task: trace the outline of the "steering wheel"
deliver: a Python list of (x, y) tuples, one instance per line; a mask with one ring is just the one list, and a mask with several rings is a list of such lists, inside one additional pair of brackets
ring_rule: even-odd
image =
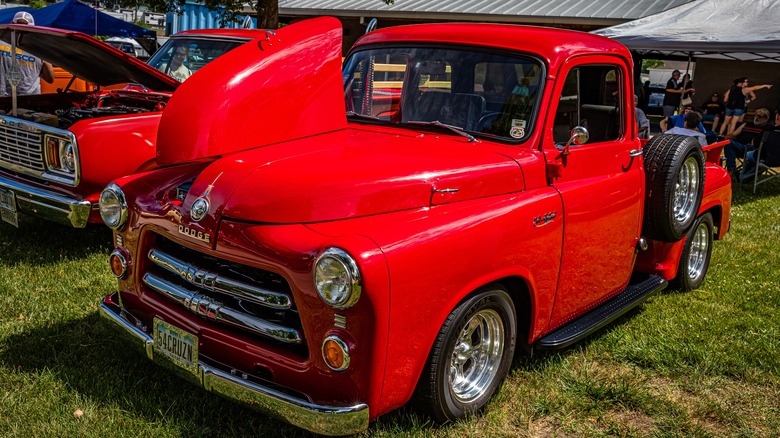
[(501, 112), (489, 112), (482, 116), (481, 116), (476, 126), (476, 132), (482, 132), (488, 127), (497, 119)]

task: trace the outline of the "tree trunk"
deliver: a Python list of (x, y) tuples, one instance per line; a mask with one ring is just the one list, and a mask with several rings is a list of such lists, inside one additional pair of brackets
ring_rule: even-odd
[(270, 29), (274, 30), (278, 28), (278, 0), (257, 0), (257, 4), (256, 8), (257, 12), (257, 29)]

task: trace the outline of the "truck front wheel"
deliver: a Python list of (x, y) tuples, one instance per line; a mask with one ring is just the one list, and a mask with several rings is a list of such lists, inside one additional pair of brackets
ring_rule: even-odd
[(703, 196), (705, 172), (703, 153), (696, 137), (677, 135), (658, 135), (649, 141), (644, 147), (647, 198), (645, 204), (644, 235), (651, 239), (668, 242), (676, 242), (683, 238), (693, 226)]
[(470, 412), (476, 412), (483, 408), (500, 385), (506, 375), (512, 360), (516, 343), (517, 321), (513, 302), (505, 288), (494, 283), (478, 290), (455, 308), (446, 319), (436, 339), (417, 389), (416, 401), (419, 408), (428, 412), (436, 421), (443, 422), (455, 420)]
[(672, 281), (672, 286), (677, 289), (683, 291), (689, 291), (698, 288), (705, 276), (710, 262), (712, 250), (714, 222), (710, 213), (706, 213), (698, 218), (694, 226), (688, 234), (680, 261), (676, 278)]

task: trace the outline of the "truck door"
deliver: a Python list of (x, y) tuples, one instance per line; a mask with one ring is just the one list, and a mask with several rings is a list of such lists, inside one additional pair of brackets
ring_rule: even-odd
[[(641, 148), (637, 140), (632, 96), (629, 63), (622, 58), (611, 56), (588, 56), (570, 60), (562, 66), (554, 90), (543, 142), (551, 183), (559, 192), (563, 201), (564, 236), (560, 275), (550, 328), (557, 327), (595, 307), (622, 289), (628, 282), (632, 272), (636, 243), (641, 231), (644, 180), (641, 157), (633, 156)], [(589, 140), (583, 144), (570, 146), (567, 155), (563, 150), (574, 126), (584, 126), (589, 132)]]

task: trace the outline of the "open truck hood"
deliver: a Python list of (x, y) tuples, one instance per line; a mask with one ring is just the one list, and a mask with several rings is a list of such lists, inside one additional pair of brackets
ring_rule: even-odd
[(155, 91), (173, 91), (179, 86), (179, 82), (132, 56), (124, 53), (90, 36), (79, 32), (33, 26), (8, 24), (0, 26), (0, 39), (10, 47), (12, 39), (12, 32), (16, 34), (17, 47), (66, 70), (77, 77), (101, 86), (105, 86), (126, 83), (137, 83)]
[(266, 31), (266, 39), (239, 46), (204, 66), (194, 75), (181, 84), (168, 103), (161, 118), (157, 142), (157, 162), (162, 165), (193, 161), (341, 129), (347, 126), (341, 72), (342, 32), (340, 22), (334, 18), (324, 17), (304, 21), (284, 27), (275, 32)]

